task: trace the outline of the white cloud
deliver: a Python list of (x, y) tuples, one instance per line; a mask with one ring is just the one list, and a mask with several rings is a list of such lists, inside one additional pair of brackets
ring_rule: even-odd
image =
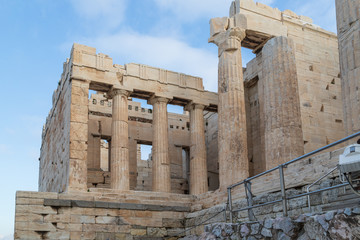
[(217, 17), (228, 16), (229, 12), (229, 8), (232, 0), (189, 0), (153, 0), (160, 8), (164, 10), (173, 12), (177, 18), (185, 22), (190, 22), (196, 20), (200, 18), (206, 18), (211, 19), (209, 18)]
[(336, 20), (335, 1), (323, 0), (317, 0), (315, 1), (291, 1), (287, 7), (298, 15), (302, 15), (307, 16), (313, 19), (313, 23), (325, 29), (326, 30), (331, 31), (336, 33)]
[(305, 4), (301, 4), (295, 11), (296, 13), (307, 16), (308, 16), (314, 19), (313, 20), (314, 24), (318, 25), (327, 30), (331, 31), (336, 32), (336, 20), (335, 1), (323, 0), (318, 0), (316, 1), (312, 1)]
[(139, 63), (196, 76), (203, 78), (205, 88), (208, 90), (215, 91), (217, 90), (217, 66), (218, 60), (217, 55), (207, 50), (193, 47), (184, 42), (174, 38), (158, 36), (143, 35), (129, 31), (127, 32), (120, 32), (116, 34), (104, 36), (86, 40), (81, 43), (96, 47), (98, 51), (107, 54), (114, 59), (114, 63), (121, 64), (132, 62)]
[(87, 20), (97, 24), (101, 25), (105, 28), (114, 28), (118, 26), (123, 21), (128, 0), (69, 0), (78, 14), (83, 17)]

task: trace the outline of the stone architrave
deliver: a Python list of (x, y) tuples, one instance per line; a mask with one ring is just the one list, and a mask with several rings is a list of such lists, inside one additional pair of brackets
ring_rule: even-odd
[(301, 121), (300, 102), (299, 95), (295, 56), (293, 43), (291, 39), (282, 36), (273, 38), (266, 43), (262, 51), (263, 63), (262, 74), (262, 78), (264, 89), (264, 102), (263, 106), (264, 122), (265, 129), (264, 133), (265, 141), (265, 154), (266, 170), (270, 169), (291, 160), (296, 157), (303, 155), (304, 151), (303, 136)]
[(196, 195), (204, 193), (208, 191), (207, 174), (206, 148), (205, 141), (205, 136), (204, 119), (203, 112), (205, 105), (190, 103), (192, 104), (187, 105), (185, 109), (190, 112), (190, 136), (191, 140), (190, 147), (190, 194)]
[[(223, 189), (232, 184), (247, 178), (249, 174), (249, 168), (247, 142), (247, 137), (244, 88), (241, 52), (241, 41), (246, 37), (245, 30), (235, 27), (224, 31), (216, 32), (208, 41), (214, 43), (219, 47), (218, 83), (218, 95), (219, 99), (218, 108), (218, 131), (219, 165), (219, 171), (220, 189)], [(223, 21), (225, 25), (228, 22)]]
[(119, 190), (130, 190), (129, 177), (129, 151), (128, 128), (128, 97), (130, 93), (129, 91), (117, 89), (115, 89), (110, 92), (110, 96), (113, 98), (112, 105), (112, 120), (111, 135), (112, 133), (111, 142), (111, 156), (110, 160), (111, 162), (110, 166), (111, 176), (111, 188)]
[(155, 96), (148, 100), (149, 104), (153, 105), (153, 126), (152, 124), (153, 132), (152, 155), (153, 159), (152, 172), (152, 185), (153, 191), (158, 192), (171, 192), (171, 183), (169, 151), (168, 134), (168, 123), (167, 104), (170, 99)]

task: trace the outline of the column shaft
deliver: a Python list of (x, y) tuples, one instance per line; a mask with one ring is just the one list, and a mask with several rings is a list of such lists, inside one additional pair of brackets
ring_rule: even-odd
[(337, 27), (338, 33), (339, 57), (341, 76), (341, 84), (343, 105), (344, 127), (346, 135), (349, 135), (354, 133), (360, 131), (360, 110), (359, 106), (360, 98), (360, 23), (360, 11), (359, 13), (360, 4), (360, 0), (336, 0)]
[(246, 126), (245, 103), (241, 50), (241, 41), (245, 36), (245, 31), (238, 28), (233, 28), (221, 33), (210, 39), (210, 40), (218, 45), (219, 49), (218, 86), (219, 101), (218, 110), (218, 135), (219, 157), (219, 171), (220, 189), (223, 189), (232, 184), (248, 177), (249, 173), (249, 168), (247, 144), (247, 131)]
[(121, 190), (130, 190), (129, 179), (129, 151), (128, 128), (128, 92), (120, 90), (114, 90), (112, 93), (113, 97), (112, 120), (112, 128), (111, 151), (111, 188)]
[(300, 105), (296, 67), (296, 64), (292, 40), (285, 37), (277, 37), (268, 41), (265, 45), (262, 51), (263, 60), (262, 77), (264, 88), (264, 108), (263, 112), (265, 129), (264, 133), (265, 137), (265, 158), (267, 170), (277, 166), (303, 154), (304, 152), (303, 135), (302, 131)]
[(190, 114), (190, 132), (191, 136), (190, 155), (190, 194), (197, 195), (208, 191), (207, 174), (206, 149), (205, 143), (204, 122), (203, 112), (204, 106), (196, 104), (192, 104), (189, 106)]
[(170, 166), (168, 144), (168, 122), (167, 105), (168, 99), (158, 97), (154, 97), (149, 101), (153, 106), (153, 141), (152, 152), (153, 156), (152, 175), (153, 182), (152, 183), (153, 191), (158, 192), (171, 192)]

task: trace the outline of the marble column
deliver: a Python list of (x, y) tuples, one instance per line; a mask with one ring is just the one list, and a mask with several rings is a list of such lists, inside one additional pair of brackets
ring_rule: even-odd
[(262, 57), (263, 61), (262, 68), (263, 94), (264, 108), (261, 114), (264, 114), (264, 124), (265, 154), (266, 170), (270, 169), (291, 160), (296, 157), (302, 156), (304, 152), (303, 135), (301, 121), (300, 103), (299, 96), (296, 64), (295, 57), (295, 52), (292, 40), (282, 36), (273, 38), (266, 43), (262, 51)]
[(206, 150), (205, 139), (205, 135), (204, 120), (203, 113), (204, 105), (196, 104), (188, 104), (185, 109), (190, 112), (190, 139), (191, 137), (190, 146), (190, 194), (196, 195), (204, 193), (208, 191), (207, 174)]
[(111, 91), (110, 95), (112, 96), (112, 123), (111, 132), (112, 136), (111, 141), (111, 159), (110, 157), (111, 165), (111, 188), (119, 190), (130, 190), (129, 177), (129, 150), (128, 127), (128, 99), (129, 93), (128, 91), (115, 89)]
[(224, 189), (234, 183), (241, 181), (249, 176), (249, 168), (247, 142), (247, 136), (246, 121), (244, 88), (241, 52), (241, 41), (246, 37), (245, 30), (235, 27), (215, 34), (208, 40), (216, 44), (219, 48), (218, 83), (218, 94), (219, 98), (218, 109), (218, 135), (219, 157), (219, 171), (220, 189)]
[(153, 130), (152, 157), (153, 157), (152, 174), (152, 185), (153, 191), (158, 192), (171, 192), (170, 163), (169, 157), (168, 130), (168, 123), (167, 104), (170, 99), (155, 96), (148, 100), (149, 104), (153, 105), (153, 122), (152, 126)]

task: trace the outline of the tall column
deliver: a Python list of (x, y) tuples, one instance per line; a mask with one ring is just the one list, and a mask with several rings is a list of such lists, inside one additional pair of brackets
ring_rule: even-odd
[(344, 128), (347, 135), (360, 131), (360, 109), (359, 105), (360, 99), (360, 27), (360, 0), (336, 0), (337, 29), (338, 35), (339, 55), (341, 74), (341, 84), (343, 105), (344, 117)]
[(265, 129), (264, 133), (265, 143), (265, 152), (266, 170), (270, 169), (288, 161), (296, 157), (303, 155), (304, 151), (303, 136), (301, 121), (300, 103), (299, 96), (297, 74), (294, 48), (292, 40), (282, 36), (276, 37), (268, 41), (263, 48), (262, 52), (263, 64), (262, 73), (264, 104), (264, 108), (262, 112), (263, 116)]
[(153, 139), (152, 152), (153, 156), (152, 175), (152, 185), (153, 191), (158, 192), (170, 192), (171, 188), (170, 167), (168, 143), (168, 123), (167, 104), (170, 99), (155, 96), (149, 100), (149, 104), (153, 104)]
[(223, 189), (232, 184), (248, 177), (249, 173), (249, 168), (247, 144), (247, 137), (245, 103), (241, 51), (241, 42), (245, 37), (245, 30), (236, 27), (214, 34), (209, 41), (215, 43), (219, 48), (218, 83), (218, 94), (219, 98), (218, 109), (218, 135), (219, 157), (219, 171), (220, 189)]
[(208, 191), (207, 176), (206, 148), (205, 144), (204, 121), (203, 113), (204, 105), (196, 104), (190, 104), (186, 106), (186, 110), (190, 112), (190, 135), (191, 139), (190, 146), (190, 194), (197, 195)]
[(121, 190), (130, 190), (129, 177), (129, 151), (128, 128), (128, 99), (129, 93), (128, 91), (115, 89), (116, 90), (112, 90), (111, 95), (113, 99), (112, 112), (112, 125), (111, 132), (112, 136), (111, 141), (111, 159), (110, 157), (111, 165), (111, 188)]

